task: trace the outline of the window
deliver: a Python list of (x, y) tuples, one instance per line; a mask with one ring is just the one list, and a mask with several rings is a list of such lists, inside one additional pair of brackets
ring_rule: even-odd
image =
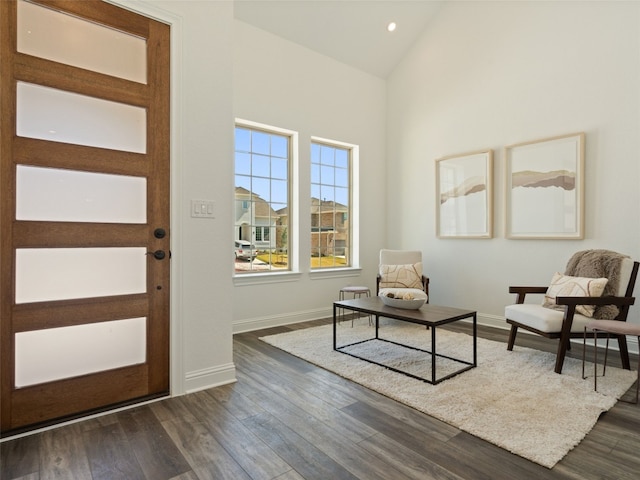
[(289, 270), (289, 214), (290, 198), (289, 177), (291, 149), (291, 136), (274, 131), (238, 124), (235, 130), (235, 239), (249, 242), (258, 254), (240, 258), (236, 255), (236, 273), (266, 272)]
[(270, 237), (270, 233), (271, 227), (261, 227), (257, 226), (255, 230), (255, 239), (257, 242), (266, 241), (264, 242), (269, 241)]
[(311, 145), (311, 269), (346, 267), (352, 265), (351, 256), (351, 194), (350, 181), (352, 149), (347, 147), (313, 141)]

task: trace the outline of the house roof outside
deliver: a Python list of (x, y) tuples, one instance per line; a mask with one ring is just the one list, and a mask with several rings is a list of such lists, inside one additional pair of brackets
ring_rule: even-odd
[[(325, 200), (321, 200), (315, 197), (311, 197), (311, 215), (316, 214), (328, 212), (335, 212), (348, 213), (349, 210), (347, 206), (337, 202)], [(279, 217), (284, 216), (288, 216), (288, 207), (284, 207), (284, 208), (277, 210), (276, 213)]]
[(254, 215), (255, 217), (272, 218), (276, 218), (278, 215), (276, 211), (272, 209), (268, 202), (267, 202), (258, 195), (242, 187), (236, 187), (235, 190), (236, 200), (245, 200), (254, 202), (254, 206), (255, 210)]

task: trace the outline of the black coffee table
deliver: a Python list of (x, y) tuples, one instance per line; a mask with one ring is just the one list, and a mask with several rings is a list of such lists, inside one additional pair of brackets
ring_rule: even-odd
[[(436, 384), (477, 366), (477, 318), (476, 311), (466, 310), (457, 308), (427, 304), (416, 310), (409, 310), (390, 307), (385, 305), (380, 298), (376, 297), (337, 301), (333, 303), (333, 349), (346, 354), (426, 382), (432, 384)], [(387, 342), (409, 349), (424, 352), (431, 355), (431, 378), (425, 378), (344, 350), (345, 348), (375, 340)], [(473, 361), (471, 362), (436, 353), (436, 335), (437, 327), (464, 319), (472, 319), (473, 329), (472, 339), (473, 349)], [(385, 339), (379, 337), (379, 316), (426, 326), (430, 328), (431, 338), (431, 351), (422, 349)], [(375, 337), (344, 345), (337, 346), (337, 309), (344, 309), (375, 316)], [(436, 377), (436, 357), (445, 358), (461, 364), (461, 368), (440, 378)]]

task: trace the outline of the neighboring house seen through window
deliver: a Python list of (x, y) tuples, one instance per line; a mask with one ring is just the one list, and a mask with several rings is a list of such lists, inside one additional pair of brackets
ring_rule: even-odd
[(244, 241), (244, 245), (253, 250), (255, 255), (239, 255), (236, 248), (236, 273), (281, 271), (290, 269), (289, 252), (288, 212), (290, 204), (290, 191), (291, 137), (275, 132), (237, 124), (235, 131), (235, 241)]
[(351, 267), (351, 194), (350, 181), (352, 152), (350, 148), (314, 141), (311, 145), (311, 269)]

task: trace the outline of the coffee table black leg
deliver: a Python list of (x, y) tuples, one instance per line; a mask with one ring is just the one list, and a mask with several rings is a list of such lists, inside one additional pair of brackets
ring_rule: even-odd
[(375, 318), (375, 339), (377, 339), (379, 338), (378, 334), (379, 328), (379, 315), (376, 315)]
[(431, 329), (431, 341), (432, 363), (432, 381), (435, 385), (436, 379), (436, 326), (434, 325)]
[(473, 366), (476, 367), (477, 365), (477, 316), (475, 312), (473, 315)]
[(336, 333), (336, 317), (337, 309), (335, 303), (333, 306), (333, 348), (335, 351), (337, 346)]

